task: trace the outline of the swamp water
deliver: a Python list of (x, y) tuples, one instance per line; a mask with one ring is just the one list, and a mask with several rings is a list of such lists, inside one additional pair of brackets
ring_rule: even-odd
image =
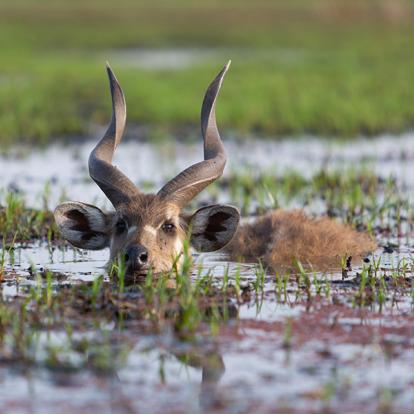
[[(380, 246), (368, 263), (325, 274), (299, 271), (291, 275), (266, 273), (258, 266), (228, 262), (220, 253), (197, 255), (190, 278), (193, 294), (205, 304), (193, 303), (184, 290), (190, 288), (182, 281), (177, 301), (171, 309), (161, 301), (166, 290), (146, 283), (144, 287), (120, 292), (105, 279), (97, 286), (96, 279), (103, 274), (108, 252), (84, 252), (44, 241), (17, 245), (5, 249), (2, 290), (3, 301), (19, 314), (10, 330), (0, 332), (2, 343), (0, 367), (0, 412), (27, 413), (79, 413), (97, 410), (103, 413), (174, 413), (321, 412), (411, 412), (414, 405), (414, 329), (412, 273), (413, 238), (410, 205), (414, 206), (414, 134), (387, 136), (348, 143), (333, 143), (312, 138), (277, 142), (252, 140), (240, 142), (224, 138), (229, 160), (223, 182), (201, 193), (197, 203), (224, 202), (239, 205), (248, 215), (279, 205), (290, 208), (304, 206), (309, 214), (319, 214), (338, 208), (358, 214), (356, 195), (335, 203), (330, 198), (309, 196), (309, 188), (316, 185), (313, 177), (323, 171), (329, 174), (370, 174), (388, 187), (377, 192), (377, 201), (384, 211), (371, 212), (372, 231)], [(87, 158), (94, 142), (63, 147), (54, 146), (42, 151), (17, 148), (1, 158), (0, 187), (23, 194), (29, 206), (52, 209), (62, 199), (89, 202), (108, 208), (109, 204), (87, 176)], [(155, 144), (124, 142), (117, 151), (114, 161), (133, 181), (149, 191), (160, 187), (167, 179), (202, 157), (201, 145), (166, 143)], [(237, 191), (240, 186), (249, 187), (256, 177), (262, 189), (249, 197)], [(268, 186), (285, 176), (296, 178), (283, 181), (283, 192)], [(298, 177), (302, 179), (301, 190), (292, 194), (289, 186), (297, 185)], [(30, 315), (25, 326), (18, 325), (23, 315)], [(385, 231), (387, 222), (399, 231)], [(40, 309), (41, 320), (37, 321), (34, 309)], [(396, 208), (393, 197), (404, 200)], [(89, 286), (92, 293), (82, 291), (82, 286)], [(192, 305), (203, 307), (202, 313)]]

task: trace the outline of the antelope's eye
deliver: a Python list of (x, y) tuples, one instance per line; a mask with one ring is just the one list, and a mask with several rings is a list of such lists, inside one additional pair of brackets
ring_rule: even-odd
[(127, 228), (127, 224), (125, 220), (121, 218), (116, 222), (115, 227), (116, 234), (120, 235), (121, 234), (126, 231)]
[(167, 233), (170, 233), (174, 231), (175, 229), (175, 225), (173, 223), (169, 222), (165, 222), (162, 226), (162, 230)]

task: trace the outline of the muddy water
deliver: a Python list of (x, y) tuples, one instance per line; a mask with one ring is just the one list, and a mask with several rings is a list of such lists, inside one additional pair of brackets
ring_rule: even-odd
[[(400, 183), (414, 188), (414, 132), (399, 136), (383, 136), (376, 139), (362, 139), (345, 143), (322, 140), (311, 137), (304, 137), (303, 139), (275, 141), (251, 139), (240, 142), (230, 137), (225, 137), (225, 143), (229, 158), (225, 176), (233, 172), (249, 171), (253, 174), (259, 171), (267, 171), (278, 174), (288, 171), (296, 171), (308, 178), (322, 168), (330, 170), (365, 167), (383, 177), (395, 176)], [(50, 206), (55, 206), (60, 198), (71, 200), (95, 201), (100, 205), (108, 205), (102, 193), (89, 177), (87, 170), (87, 160), (95, 141), (90, 141), (66, 146), (53, 146), (45, 150), (39, 150), (28, 148), (18, 148), (11, 150), (7, 156), (0, 156), (1, 173), (0, 178), (0, 188), (11, 188), (24, 193), (30, 206), (42, 206), (45, 186), (48, 183)], [(167, 180), (189, 165), (202, 159), (202, 147), (200, 142), (190, 145), (174, 142), (166, 142), (154, 144), (129, 141), (120, 146), (114, 158), (114, 163), (124, 171), (135, 183), (150, 190), (156, 190)]]
[[(356, 266), (343, 281), (341, 273), (311, 275), (322, 281), (331, 280), (331, 300), (316, 299), (311, 302), (297, 295), (297, 286), (292, 279), (282, 300), (275, 295), (276, 283), (271, 274), (266, 277), (263, 295), (241, 304), (234, 303), (235, 316), (221, 326), (217, 337), (201, 336), (191, 344), (179, 340), (169, 327), (155, 335), (133, 324), (125, 333), (110, 325), (99, 331), (74, 333), (80, 337), (113, 337), (111, 349), (114, 360), (125, 354), (114, 373), (104, 374), (85, 369), (71, 372), (47, 369), (43, 349), (47, 346), (64, 344), (65, 332), (53, 331), (40, 334), (37, 339), (36, 367), (23, 369), (0, 366), (0, 411), (22, 413), (88, 412), (95, 410), (106, 413), (153, 413), (175, 412), (179, 413), (316, 412), (331, 410), (335, 412), (377, 412), (382, 409), (400, 413), (411, 412), (414, 404), (414, 321), (411, 296), (397, 294), (380, 309), (376, 306), (360, 308), (351, 304), (349, 292), (361, 269)], [(408, 134), (397, 137), (382, 137), (343, 144), (306, 137), (300, 140), (238, 142), (230, 137), (225, 138), (230, 161), (226, 172), (269, 170), (278, 174), (294, 170), (308, 177), (322, 168), (339, 169), (363, 165), (383, 177), (394, 176), (410, 196), (414, 191), (414, 135)], [(0, 159), (1, 170), (0, 186), (24, 192), (30, 205), (42, 206), (45, 184), (49, 183), (49, 207), (55, 206), (60, 197), (108, 206), (100, 191), (88, 178), (86, 164), (93, 142), (64, 147), (54, 146), (44, 151), (17, 149)], [(6, 255), (5, 265), (8, 276), (2, 286), (3, 298), (10, 299), (26, 287), (37, 284), (28, 268), (49, 269), (60, 276), (53, 280), (54, 286), (89, 281), (103, 273), (108, 252), (83, 252), (66, 248), (61, 249), (43, 244), (19, 247)], [(147, 188), (157, 188), (168, 178), (202, 157), (201, 146), (171, 143), (155, 144), (126, 142), (119, 148), (115, 161), (136, 183)], [(220, 254), (197, 255), (196, 264), (211, 272), (220, 287), (227, 267), (231, 282), (240, 268), (242, 286), (250, 286), (256, 278), (253, 266), (230, 263)], [(412, 242), (408, 242), (392, 254), (384, 255), (380, 249), (375, 257), (383, 256), (383, 268), (390, 273), (403, 260), (412, 264)], [(62, 355), (75, 364), (80, 357), (74, 350)]]

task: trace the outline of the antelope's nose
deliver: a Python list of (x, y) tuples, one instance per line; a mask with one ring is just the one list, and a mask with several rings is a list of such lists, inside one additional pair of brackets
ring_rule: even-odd
[(136, 246), (132, 246), (127, 250), (125, 259), (128, 264), (135, 270), (141, 269), (142, 268), (147, 264), (148, 260), (148, 252), (146, 248), (142, 246), (138, 245), (139, 246), (135, 245)]

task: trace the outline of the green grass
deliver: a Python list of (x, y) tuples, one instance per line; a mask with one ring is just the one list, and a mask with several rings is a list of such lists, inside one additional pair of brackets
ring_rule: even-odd
[[(240, 307), (247, 304), (255, 305), (259, 315), (264, 301), (276, 301), (281, 304), (327, 306), (335, 305), (341, 310), (345, 306), (351, 309), (360, 309), (373, 312), (389, 312), (398, 307), (398, 302), (405, 300), (412, 302), (412, 264), (403, 261), (396, 267), (382, 268), (380, 258), (363, 266), (360, 273), (349, 281), (332, 281), (326, 276), (306, 273), (298, 262), (299, 274), (268, 275), (259, 264), (253, 272), (254, 280), (244, 284), (242, 294), (237, 283), (238, 272), (223, 275), (222, 286), (217, 285), (220, 278), (200, 269), (196, 276), (192, 276), (187, 265), (181, 270), (154, 277), (150, 273), (142, 280), (120, 288), (120, 280), (107, 281), (100, 276), (90, 283), (63, 284), (54, 280), (54, 275), (49, 271), (33, 275), (34, 284), (22, 285), (17, 296), (0, 300), (0, 354), (3, 367), (18, 362), (19, 366), (38, 367), (66, 372), (88, 370), (104, 373), (114, 373), (124, 365), (138, 335), (151, 333), (158, 334), (169, 328), (180, 344), (190, 344), (209, 345), (201, 342), (211, 335), (214, 339), (219, 333), (219, 329), (236, 318)], [(288, 316), (286, 320), (282, 348), (290, 348), (292, 340), (292, 318)], [(46, 335), (46, 342), (40, 343), (40, 335), (54, 331), (62, 333), (60, 342), (52, 335)], [(337, 289), (342, 295), (342, 301), (339, 307), (336, 301)], [(332, 287), (336, 290), (335, 295), (330, 294)], [(116, 329), (109, 328), (114, 322)]]
[(0, 247), (3, 248), (11, 244), (11, 248), (15, 242), (31, 242), (38, 239), (42, 239), (50, 241), (57, 236), (57, 230), (52, 213), (46, 209), (35, 210), (27, 207), (22, 196), (9, 192), (11, 193), (0, 194), (0, 223)]
[[(250, 171), (243, 172), (218, 180), (206, 189), (208, 195), (204, 202), (215, 203), (223, 198), (239, 208), (243, 217), (260, 215), (277, 208), (296, 208), (301, 205), (310, 215), (329, 215), (360, 230), (368, 231), (373, 234), (377, 232), (388, 232), (396, 237), (403, 232), (411, 233), (413, 229), (414, 213), (408, 197), (392, 178), (385, 180), (361, 165), (356, 169), (342, 169), (331, 171), (319, 170), (308, 178), (296, 172), (286, 172), (280, 176), (271, 171), (262, 171), (258, 174), (254, 174)], [(34, 240), (61, 242), (49, 205), (48, 194), (49, 190), (47, 185), (41, 195), (44, 207), (40, 209), (27, 208), (24, 195), (11, 192), (0, 192), (0, 247), (2, 239), (7, 244), (11, 242), (30, 242)], [(199, 202), (193, 201), (191, 207), (195, 210), (200, 207)], [(124, 268), (121, 261), (118, 268)]]
[[(205, 2), (201, 5), (187, 1), (159, 2), (121, 0), (116, 2), (90, 0), (83, 2), (43, 1), (26, 0), (10, 3), (0, 2), (0, 49), (3, 53), (0, 71), (0, 143), (9, 144), (17, 140), (29, 142), (48, 142), (56, 136), (88, 135), (91, 125), (103, 125), (109, 120), (109, 98), (104, 62), (110, 60), (126, 93), (129, 124), (145, 124), (157, 136), (172, 132), (179, 135), (193, 127), (198, 131), (199, 108), (207, 84), (228, 58), (234, 59), (217, 109), (220, 126), (224, 129), (235, 131), (242, 136), (252, 132), (267, 135), (313, 133), (328, 136), (354, 136), (360, 134), (373, 134), (385, 131), (398, 132), (412, 127), (414, 119), (414, 51), (412, 44), (414, 29), (411, 19), (412, 2), (403, 3), (403, 14), (396, 16), (372, 2), (313, 1), (273, 2), (263, 0), (252, 3), (234, 0), (223, 5), (218, 2)], [(116, 50), (138, 47), (206, 47), (220, 50), (208, 60), (180, 70), (145, 70), (120, 57)]]
[[(342, 269), (326, 274), (310, 272), (298, 261), (296, 270), (269, 272), (259, 264), (251, 268), (228, 264), (221, 273), (206, 260), (206, 268), (194, 267), (186, 249), (182, 269), (161, 275), (148, 274), (136, 280), (125, 280), (122, 262), (109, 278), (94, 271), (94, 280), (90, 282), (79, 280), (80, 273), (63, 274), (49, 270), (41, 264), (27, 273), (19, 264), (19, 255), (24, 255), (20, 246), (12, 246), (18, 229), (21, 240), (31, 241), (33, 233), (48, 240), (57, 260), (62, 260), (60, 253), (68, 250), (49, 231), (48, 188), (43, 193), (44, 211), (27, 211), (22, 195), (4, 194), (0, 201), (0, 237), (9, 241), (0, 255), (0, 281), (4, 291), (0, 299), (0, 366), (5, 372), (5, 384), (10, 375), (57, 375), (61, 381), (79, 373), (106, 381), (125, 369), (140, 373), (134, 362), (148, 352), (160, 356), (159, 382), (162, 386), (171, 384), (171, 373), (165, 374), (163, 360), (177, 359), (185, 370), (190, 367), (202, 370), (201, 381), (211, 385), (206, 374), (213, 371), (216, 384), (224, 371), (223, 358), (230, 352), (252, 353), (268, 362), (270, 351), (286, 357), (280, 362), (299, 375), (307, 375), (302, 364), (292, 366), (288, 357), (297, 355), (305, 348), (306, 366), (323, 386), (320, 393), (311, 395), (312, 400), (334, 401), (341, 397), (342, 374), (349, 388), (349, 364), (344, 361), (345, 376), (338, 368), (330, 350), (336, 343), (378, 349), (392, 362), (400, 362), (410, 338), (414, 296), (412, 243), (413, 213), (402, 185), (394, 180), (384, 180), (360, 165), (356, 170), (320, 171), (310, 177), (288, 172), (278, 177), (266, 171), (255, 177), (248, 175), (234, 176), (216, 183), (210, 194), (228, 192), (236, 205), (243, 205), (244, 212), (264, 211), (275, 206), (275, 201), (285, 205), (299, 201), (307, 208), (319, 202), (327, 212), (355, 225), (370, 229), (380, 244), (396, 248), (392, 261), (388, 254), (378, 253), (362, 265), (343, 263)], [(312, 360), (308, 349), (316, 343), (311, 331), (316, 331), (323, 345), (316, 351), (324, 353), (322, 359)], [(385, 388), (378, 396), (382, 404), (393, 404)], [(147, 385), (160, 395), (160, 388), (151, 382)], [(272, 348), (259, 347), (265, 340), (270, 340)], [(298, 314), (285, 313), (284, 308), (298, 310)], [(7, 293), (7, 288), (16, 287), (16, 294)], [(242, 313), (252, 307), (256, 315)], [(152, 381), (143, 376), (139, 385)], [(151, 356), (151, 364), (157, 364), (157, 359)], [(278, 319), (269, 318), (270, 310)], [(332, 371), (332, 379), (324, 374)], [(329, 364), (321, 369), (324, 360)]]
[(397, 235), (400, 231), (402, 224), (411, 226), (413, 211), (408, 198), (396, 184), (395, 180), (391, 177), (386, 180), (379, 177), (367, 168), (362, 165), (355, 169), (341, 169), (330, 171), (323, 169), (315, 172), (313, 176), (307, 178), (296, 172), (286, 172), (282, 175), (277, 175), (272, 171), (262, 171), (257, 174), (248, 170), (244, 173), (239, 173), (219, 180), (207, 188), (213, 202), (217, 202), (219, 194), (240, 208), (242, 216), (261, 215), (272, 209), (281, 208), (297, 208), (301, 206), (310, 214), (334, 217), (358, 229), (372, 233), (380, 230), (393, 232)]

